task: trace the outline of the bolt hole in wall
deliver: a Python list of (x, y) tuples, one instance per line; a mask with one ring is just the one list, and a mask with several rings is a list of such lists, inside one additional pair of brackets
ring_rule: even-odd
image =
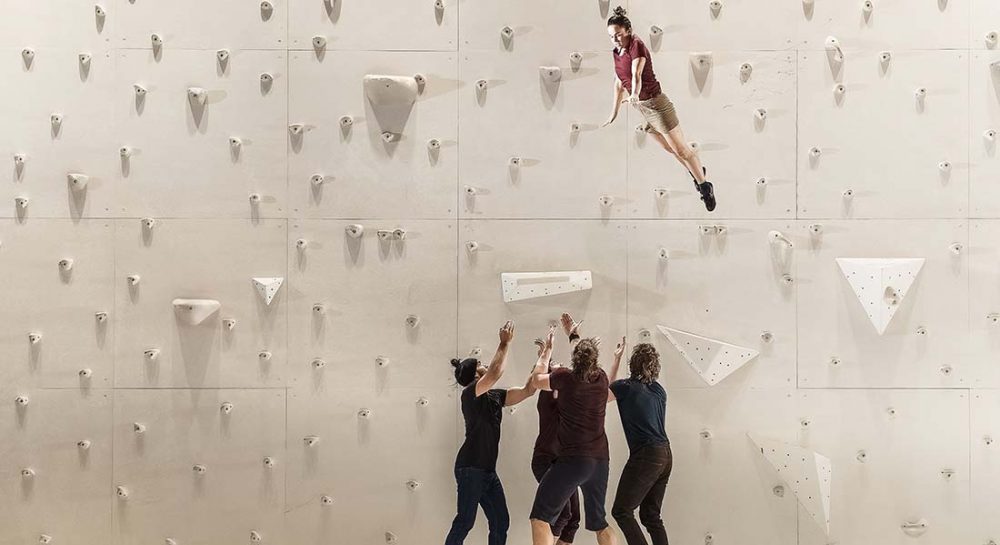
[[(540, 337), (564, 310), (583, 322), (581, 334), (600, 336), (605, 369), (617, 338), (653, 344), (659, 353), (674, 464), (662, 512), (672, 542), (727, 544), (996, 543), (1000, 536), (996, 421), (1000, 421), (1000, 371), (991, 363), (1000, 349), (1000, 188), (996, 136), (1000, 126), (1000, 5), (991, 0), (742, 1), (626, 2), (634, 37), (643, 41), (659, 84), (679, 115), (681, 132), (662, 139), (640, 105), (623, 104), (610, 124), (614, 59), (606, 23), (617, 3), (567, 0), (460, 3), (454, 0), (330, 0), (72, 2), (40, 0), (9, 5), (1, 24), (0, 151), (10, 162), (0, 186), (0, 271), (4, 281), (0, 427), (8, 440), (0, 470), (0, 543), (439, 543), (455, 515), (454, 461), (464, 423), (448, 360), (468, 355), (489, 363), (503, 321), (517, 323), (502, 388), (523, 385)], [(511, 513), (510, 543), (530, 543), (527, 521), (536, 486), (527, 468), (539, 425), (534, 409), (504, 410), (498, 467)], [(611, 453), (608, 510), (628, 453), (615, 403), (606, 414)], [(677, 163), (689, 147), (713, 185), (718, 207), (709, 213), (690, 165)], [(466, 542), (485, 542), (488, 526), (481, 516)], [(569, 363), (569, 345), (558, 335), (553, 360)]]

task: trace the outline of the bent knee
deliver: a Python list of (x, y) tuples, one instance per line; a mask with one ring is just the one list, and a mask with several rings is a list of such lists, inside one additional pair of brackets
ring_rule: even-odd
[(617, 521), (628, 520), (634, 518), (634, 510), (618, 505), (614, 505), (611, 510), (613, 518)]
[(640, 521), (643, 526), (650, 527), (656, 527), (662, 525), (662, 519), (659, 513), (653, 512), (644, 512), (640, 511)]
[(682, 144), (676, 152), (679, 158), (686, 160), (692, 159), (695, 155), (695, 151), (687, 144)]

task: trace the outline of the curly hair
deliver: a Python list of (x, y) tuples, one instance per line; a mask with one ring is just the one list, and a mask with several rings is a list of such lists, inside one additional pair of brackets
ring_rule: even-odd
[(617, 25), (622, 27), (628, 31), (631, 31), (632, 27), (630, 20), (627, 17), (625, 8), (618, 6), (613, 11), (612, 15), (607, 22), (607, 26)]
[(641, 343), (634, 346), (629, 361), (629, 367), (631, 378), (636, 380), (644, 384), (649, 384), (657, 380), (660, 370), (660, 365), (658, 352), (652, 344), (646, 343)]
[(574, 348), (571, 356), (572, 366), (572, 372), (576, 375), (584, 382), (592, 382), (597, 379), (600, 371), (600, 367), (598, 361), (599, 353), (597, 340), (594, 338), (584, 338), (579, 341)]

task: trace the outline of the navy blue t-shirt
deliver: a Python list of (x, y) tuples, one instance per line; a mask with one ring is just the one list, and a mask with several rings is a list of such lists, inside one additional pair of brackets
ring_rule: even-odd
[(649, 384), (644, 384), (637, 380), (630, 378), (615, 381), (609, 386), (616, 399), (627, 442), (632, 453), (646, 446), (668, 444), (668, 439), (665, 431), (666, 393), (663, 387), (656, 381)]

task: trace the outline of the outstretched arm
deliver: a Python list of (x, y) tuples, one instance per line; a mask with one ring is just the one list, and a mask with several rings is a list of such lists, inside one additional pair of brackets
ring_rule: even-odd
[[(538, 359), (532, 369), (523, 387), (508, 389), (505, 406), (510, 406), (515, 405), (534, 395), (537, 389), (533, 384), (532, 379), (534, 375), (545, 372), (548, 368), (552, 350), (554, 334), (552, 328), (550, 328), (549, 334), (539, 347), (539, 352)], [(540, 341), (536, 339), (536, 344)]]
[[(624, 335), (615, 350), (613, 362), (609, 374), (609, 385), (616, 380), (619, 371), (621, 360), (625, 350), (626, 344), (626, 339)], [(613, 392), (609, 389), (608, 402), (614, 401), (616, 399)]]
[(509, 344), (513, 337), (514, 331), (514, 326), (512, 321), (507, 321), (499, 332), (500, 341), (498, 347), (490, 364), (485, 374), (477, 383), (475, 392), (477, 397), (484, 394), (492, 388), (502, 376), (505, 368)]
[(602, 125), (602, 127), (609, 125), (616, 119), (622, 102), (625, 95), (625, 91), (619, 79), (615, 76), (614, 85), (614, 92), (612, 112), (607, 120)]

